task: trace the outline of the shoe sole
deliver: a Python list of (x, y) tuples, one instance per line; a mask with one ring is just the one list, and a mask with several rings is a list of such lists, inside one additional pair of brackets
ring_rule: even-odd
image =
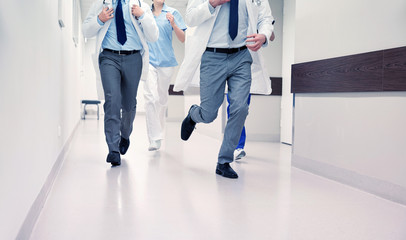
[[(196, 125), (196, 123), (194, 124), (193, 129), (189, 132), (191, 133), (189, 133), (185, 131), (183, 131), (185, 125), (188, 124), (186, 121), (190, 121), (191, 119), (190, 112), (193, 106), (193, 104), (189, 110), (188, 114), (184, 120), (182, 121), (181, 128), (181, 138), (182, 140), (187, 141), (190, 137), (194, 130)], [(186, 134), (182, 134), (182, 133), (184, 133)]]
[(224, 177), (234, 179), (238, 178), (238, 176), (225, 176), (224, 173), (217, 169), (216, 170), (216, 174), (220, 175)]
[(121, 161), (119, 162), (114, 162), (108, 161), (106, 162), (111, 163), (112, 166), (117, 166), (121, 165)]
[(122, 151), (120, 148), (119, 151), (121, 155), (125, 155), (129, 147), (129, 145), (125, 151)]
[[(195, 126), (193, 126), (193, 128), (190, 132), (190, 133), (185, 131), (181, 131), (181, 139), (185, 141), (187, 141), (190, 137), (192, 134), (194, 130)], [(183, 130), (184, 129), (186, 124), (189, 124), (184, 121), (188, 121), (185, 119), (184, 120), (182, 123), (181, 130)], [(186, 133), (182, 135), (182, 132)]]
[(109, 161), (107, 158), (106, 161), (107, 163), (111, 163), (112, 166), (117, 166), (121, 165), (121, 159), (119, 162), (115, 162)]
[(239, 160), (246, 156), (246, 155), (244, 152), (243, 154), (239, 154), (235, 159), (235, 160)]

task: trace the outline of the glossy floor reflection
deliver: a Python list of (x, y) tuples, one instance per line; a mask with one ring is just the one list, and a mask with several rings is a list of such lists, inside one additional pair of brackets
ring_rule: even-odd
[(105, 161), (107, 150), (104, 137), (102, 120), (88, 119), (80, 123), (69, 152), (31, 237), (36, 240), (108, 239), (173, 240), (256, 239), (292, 239), (296, 240), (367, 239), (385, 240), (394, 239), (406, 239), (406, 207), (294, 168), (290, 166), (290, 146), (278, 143), (260, 142), (247, 142), (246, 147), (247, 156), (241, 160), (232, 164), (239, 176), (237, 180), (223, 178), (215, 174), (216, 159), (220, 141), (197, 133), (193, 134), (187, 143), (180, 140), (180, 123), (167, 123), (167, 137), (160, 152), (149, 152), (145, 126), (145, 116), (138, 115), (134, 124), (134, 129), (128, 153), (123, 157), (121, 166), (112, 168)]

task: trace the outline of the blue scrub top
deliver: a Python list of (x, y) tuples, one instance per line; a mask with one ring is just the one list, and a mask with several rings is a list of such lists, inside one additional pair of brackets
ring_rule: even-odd
[(186, 26), (180, 13), (175, 9), (168, 6), (164, 4), (161, 14), (158, 16), (154, 16), (156, 22), (159, 30), (159, 37), (156, 42), (148, 43), (149, 47), (149, 52), (150, 64), (155, 67), (173, 67), (178, 65), (175, 57), (174, 52), (172, 45), (172, 33), (173, 29), (169, 21), (166, 17), (167, 12), (169, 12), (174, 16), (174, 20), (177, 26), (184, 31), (186, 30)]

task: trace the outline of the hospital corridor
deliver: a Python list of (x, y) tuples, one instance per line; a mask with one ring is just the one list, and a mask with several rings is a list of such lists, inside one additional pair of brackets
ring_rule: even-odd
[(330, 180), (290, 167), (291, 147), (281, 143), (247, 142), (247, 157), (232, 163), (239, 175), (237, 180), (227, 179), (214, 174), (215, 161), (219, 140), (198, 133), (186, 143), (179, 139), (179, 122), (168, 123), (166, 143), (160, 151), (152, 152), (147, 150), (145, 116), (137, 116), (134, 126), (135, 132), (131, 139), (133, 146), (123, 158), (120, 167), (111, 167), (103, 162), (106, 154), (103, 131), (103, 123), (94, 119), (81, 121), (68, 153), (32, 234), (31, 239), (295, 239), (403, 239), (405, 235), (406, 207)]
[(0, 240), (343, 240), (406, 240), (406, 30), (406, 0), (69, 0), (5, 1), (0, 13)]

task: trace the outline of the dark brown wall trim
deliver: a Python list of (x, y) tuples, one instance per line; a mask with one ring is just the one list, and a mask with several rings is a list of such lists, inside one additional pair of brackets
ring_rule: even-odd
[(273, 96), (281, 96), (282, 94), (282, 78), (278, 77), (270, 77), (272, 90), (272, 93), (268, 95), (262, 94), (251, 94), (254, 95)]
[(384, 61), (383, 86), (383, 91), (406, 91), (406, 47), (402, 48), (398, 48), (386, 50), (384, 52), (384, 58), (383, 63)]
[(292, 65), (292, 76), (291, 93), (314, 93), (337, 92), (360, 92), (383, 91), (406, 91), (406, 47), (396, 48), (359, 54), (316, 61), (297, 64)]
[(281, 96), (282, 94), (282, 78), (276, 77), (270, 77), (271, 81), (272, 91), (271, 95)]
[(184, 95), (183, 91), (181, 91), (177, 92), (173, 91), (174, 86), (172, 83), (169, 87), (168, 91), (169, 93), (169, 95)]

